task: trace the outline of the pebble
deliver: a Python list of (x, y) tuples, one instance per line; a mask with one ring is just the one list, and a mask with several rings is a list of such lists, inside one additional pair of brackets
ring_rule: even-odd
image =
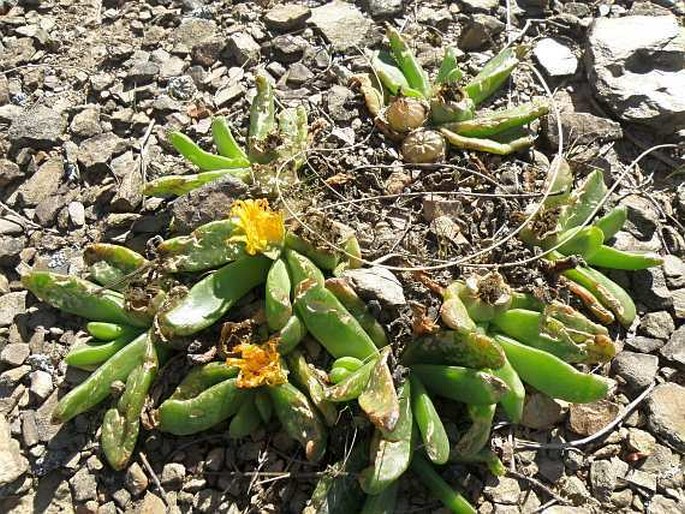
[(53, 387), (52, 377), (50, 373), (41, 370), (37, 370), (30, 373), (30, 392), (37, 396), (39, 399), (44, 400), (51, 394)]
[(659, 267), (654, 267), (644, 270), (635, 271), (631, 273), (631, 288), (635, 300), (642, 303), (651, 310), (667, 310), (671, 308), (672, 304), (671, 292), (667, 289), (665, 276), (663, 270)]
[(651, 494), (657, 491), (657, 480), (655, 475), (636, 469), (631, 469), (629, 473), (625, 477), (625, 481)]
[(649, 312), (640, 318), (640, 324), (638, 328), (638, 332), (645, 336), (658, 339), (668, 339), (675, 329), (675, 324), (670, 314), (666, 311)]
[(30, 353), (30, 346), (26, 343), (10, 343), (5, 346), (0, 353), (0, 362), (7, 365), (14, 367), (22, 365), (29, 355)]
[(171, 39), (174, 41), (173, 53), (190, 53), (194, 45), (199, 44), (203, 42), (214, 38), (217, 32), (217, 26), (214, 21), (193, 17), (183, 18), (180, 24), (174, 31)]
[(154, 494), (148, 491), (136, 510), (137, 514), (166, 514), (167, 512), (166, 506), (163, 500)]
[(186, 473), (186, 469), (184, 465), (180, 463), (166, 463), (163, 468), (160, 479), (162, 484), (166, 489), (174, 491), (182, 488)]
[(224, 464), (225, 449), (221, 447), (217, 447), (209, 451), (205, 459), (205, 465), (208, 470), (213, 471), (220, 471)]
[(659, 361), (657, 356), (633, 352), (623, 351), (614, 358), (612, 365), (612, 369), (614, 373), (624, 379), (628, 388), (634, 392), (642, 390), (650, 385), (655, 377), (659, 367)]
[(685, 325), (683, 325), (671, 335), (670, 340), (665, 345), (660, 348), (659, 352), (662, 356), (671, 361), (676, 362), (681, 365), (685, 366)]
[(521, 423), (524, 426), (535, 429), (547, 429), (559, 423), (563, 418), (563, 411), (561, 405), (546, 395), (535, 392), (526, 395)]
[(549, 76), (554, 77), (573, 75), (576, 71), (578, 67), (578, 60), (571, 50), (566, 46), (551, 38), (543, 38), (537, 42), (533, 50), (533, 53), (539, 63), (545, 70)]
[(648, 501), (647, 510), (648, 514), (682, 514), (682, 506), (677, 500), (660, 495), (655, 495)]
[(491, 477), (483, 492), (484, 496), (492, 502), (502, 504), (517, 505), (521, 491), (518, 481), (516, 479), (508, 477)]
[(252, 36), (245, 32), (241, 32), (232, 35), (228, 38), (227, 45), (227, 49), (230, 54), (238, 65), (242, 66), (248, 63), (259, 63), (261, 47), (252, 37)]
[(680, 288), (682, 289), (672, 290), (672, 299), (674, 314), (677, 319), (681, 320), (685, 319), (685, 288)]
[(79, 146), (77, 158), (79, 163), (87, 169), (105, 165), (111, 160), (113, 156), (118, 154), (125, 150), (126, 146), (125, 142), (115, 134), (110, 132), (97, 135), (82, 142)]
[(403, 0), (365, 0), (364, 4), (369, 13), (372, 16), (376, 18), (387, 18), (395, 15), (401, 12), (403, 5)]
[(572, 431), (579, 435), (586, 436), (593, 434), (603, 428), (614, 419), (618, 414), (620, 409), (619, 405), (609, 400), (600, 400), (596, 402), (585, 404), (574, 404), (570, 405), (569, 425)]
[(665, 343), (665, 341), (658, 339), (651, 338), (642, 336), (634, 336), (626, 339), (626, 346), (633, 349), (643, 353), (650, 353), (661, 348)]
[(51, 157), (45, 161), (33, 175), (21, 185), (10, 198), (10, 200), (15, 197), (25, 206), (35, 206), (55, 193), (56, 193), (61, 183), (64, 172), (64, 165), (61, 157)]
[(142, 468), (137, 462), (133, 462), (126, 471), (125, 482), (125, 487), (133, 496), (137, 496), (143, 493), (147, 489), (149, 482), (147, 475)]
[(496, 36), (504, 30), (505, 26), (499, 19), (493, 16), (486, 14), (476, 13), (464, 24), (458, 40), (458, 48), (464, 51), (471, 51), (478, 50), (489, 44)]
[[(0, 327), (5, 327), (12, 324), (16, 316), (25, 312), (26, 308), (26, 303), (27, 291), (16, 291), (7, 293), (0, 296)], [(4, 360), (1, 356), (0, 360)]]
[(334, 51), (347, 51), (357, 46), (365, 47), (368, 34), (373, 29), (373, 24), (371, 20), (364, 16), (362, 12), (352, 4), (338, 0), (333, 1), (313, 9), (310, 21), (324, 36), (331, 45)]
[(3, 463), (0, 467), (0, 486), (12, 483), (28, 471), (29, 467), (27, 459), (22, 455), (19, 442), (12, 438), (10, 426), (4, 415), (0, 417), (0, 463)]
[(14, 144), (28, 144), (33, 147), (42, 148), (49, 148), (58, 145), (66, 128), (66, 121), (60, 112), (48, 107), (38, 105), (31, 108), (21, 111), (20, 115), (14, 119), (7, 133), (10, 141)]
[(85, 214), (85, 207), (81, 202), (75, 201), (68, 204), (67, 209), (71, 223), (75, 227), (79, 228), (84, 226), (86, 221)]
[(395, 307), (405, 305), (406, 301), (401, 283), (389, 269), (377, 267), (368, 268), (350, 269), (345, 271), (343, 275), (351, 280), (354, 288), (361, 297), (366, 300), (375, 299), (385, 306)]
[[(671, 289), (676, 289), (685, 287), (685, 264), (682, 259), (672, 254), (668, 254), (663, 257), (664, 261), (663, 265), (663, 269), (666, 279), (667, 286)], [(685, 191), (684, 187), (682, 191)]]
[(611, 495), (616, 488), (619, 480), (625, 476), (629, 468), (628, 464), (617, 458), (613, 458), (610, 460), (601, 460), (592, 462), (590, 469), (590, 480), (592, 491), (596, 498), (603, 502), (608, 501)]
[(311, 10), (305, 6), (292, 3), (285, 3), (287, 4), (276, 5), (267, 12), (264, 17), (264, 23), (270, 29), (280, 32), (290, 32), (298, 30), (304, 27), (306, 22), (311, 17)]
[(628, 435), (626, 441), (628, 447), (632, 450), (646, 457), (652, 454), (656, 446), (656, 439), (649, 432), (636, 428), (628, 428)]
[(88, 500), (96, 499), (97, 495), (97, 482), (95, 477), (87, 468), (83, 467), (76, 472), (69, 481), (73, 497), (76, 502), (84, 502)]
[(14, 181), (23, 177), (23, 174), (20, 167), (15, 163), (7, 159), (0, 159), (0, 187), (3, 187), (13, 182)]
[(672, 383), (664, 383), (656, 386), (647, 400), (648, 425), (652, 431), (658, 438), (678, 451), (685, 452), (685, 387)]
[(74, 116), (70, 125), (70, 129), (71, 133), (77, 136), (86, 138), (94, 136), (102, 132), (102, 128), (100, 124), (100, 110), (99, 106), (88, 106)]

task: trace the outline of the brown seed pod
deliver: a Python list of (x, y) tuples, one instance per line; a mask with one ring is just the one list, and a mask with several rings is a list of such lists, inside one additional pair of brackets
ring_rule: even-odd
[(428, 112), (426, 105), (417, 99), (405, 97), (396, 97), (387, 108), (385, 112), (385, 117), (390, 127), (397, 132), (407, 132), (421, 127), (425, 122), (427, 118)]
[(438, 162), (444, 159), (446, 150), (446, 145), (444, 137), (438, 132), (433, 130), (415, 130), (405, 137), (401, 150), (404, 160), (411, 163), (431, 163)]

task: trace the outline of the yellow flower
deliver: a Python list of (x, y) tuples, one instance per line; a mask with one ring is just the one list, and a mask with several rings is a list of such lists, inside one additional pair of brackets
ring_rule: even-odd
[(230, 241), (238, 241), (246, 243), (245, 251), (250, 255), (262, 253), (273, 246), (281, 246), (285, 231), (282, 213), (270, 211), (267, 199), (249, 200), (236, 200), (231, 209), (231, 215), (235, 221), (235, 235), (231, 236)]
[(285, 383), (288, 379), (280, 363), (280, 355), (278, 351), (278, 339), (272, 339), (262, 345), (247, 343), (242, 343), (233, 348), (233, 352), (240, 354), (240, 358), (230, 358), (226, 360), (227, 365), (239, 367), (240, 371), (237, 380), (237, 387), (242, 388), (253, 388), (265, 385), (272, 386)]

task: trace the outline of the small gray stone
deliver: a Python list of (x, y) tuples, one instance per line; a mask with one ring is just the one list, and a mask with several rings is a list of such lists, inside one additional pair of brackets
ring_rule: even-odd
[(184, 465), (180, 463), (166, 463), (162, 469), (161, 480), (162, 485), (169, 490), (181, 490), (186, 473), (186, 469)]
[(651, 309), (658, 310), (668, 310), (672, 305), (672, 296), (666, 285), (666, 280), (663, 271), (660, 267), (655, 267), (644, 270), (641, 270), (631, 273), (631, 288), (635, 299)]
[(627, 207), (627, 220), (624, 229), (642, 241), (647, 241), (652, 238), (659, 223), (659, 213), (651, 202), (647, 199), (641, 196), (635, 195), (629, 195), (619, 202)]
[(24, 250), (26, 243), (26, 238), (22, 236), (0, 236), (0, 266), (16, 264), (16, 261), (20, 254)]
[(665, 340), (669, 338), (675, 329), (675, 324), (670, 314), (665, 311), (658, 311), (645, 314), (640, 320), (640, 324), (638, 328), (638, 332), (645, 336), (653, 338)]
[(142, 193), (143, 187), (143, 183), (141, 171), (138, 158), (134, 158), (132, 151), (128, 151), (112, 160), (111, 167), (115, 174), (121, 178), (114, 197), (111, 203), (111, 210), (114, 212), (132, 212), (141, 204), (143, 197)]
[[(590, 113), (569, 111), (565, 111), (561, 113), (562, 132), (565, 141), (572, 141), (576, 144), (583, 145), (589, 145), (598, 142), (607, 142), (622, 139), (623, 133), (620, 124), (612, 120), (594, 115)], [(546, 138), (552, 146), (558, 146), (558, 130), (555, 116), (550, 115), (542, 119), (542, 127)]]
[(636, 469), (632, 469), (625, 477), (626, 482), (639, 487), (639, 488), (652, 494), (657, 490), (657, 479), (655, 475)]
[(672, 301), (674, 314), (677, 319), (685, 319), (685, 288), (681, 288), (672, 291)]
[(343, 274), (345, 277), (350, 279), (356, 292), (365, 300), (369, 300), (373, 299), (377, 300), (383, 305), (395, 307), (405, 305), (406, 301), (403, 292), (402, 285), (392, 272), (385, 268), (377, 267), (370, 268), (348, 269)]
[(35, 419), (35, 411), (31, 410), (23, 411), (21, 417), (22, 425), (22, 437), (24, 442), (24, 446), (28, 448), (34, 446), (40, 442), (38, 431)]
[(22, 455), (19, 442), (15, 440), (11, 437), (11, 428), (4, 415), (0, 416), (0, 464), (0, 486), (11, 483), (28, 471), (29, 467), (27, 459)]
[(301, 59), (306, 51), (310, 46), (306, 39), (300, 36), (292, 35), (281, 35), (273, 39), (272, 46), (274, 56), (277, 61), (283, 64), (288, 64), (295, 63)]
[(561, 76), (572, 75), (576, 72), (578, 65), (578, 60), (570, 49), (564, 45), (551, 38), (543, 38), (536, 43), (533, 52), (537, 60), (545, 70), (549, 76), (556, 77)]
[(298, 62), (291, 65), (288, 69), (287, 82), (297, 86), (301, 85), (312, 79), (314, 76), (313, 72), (306, 66), (299, 62)]
[(137, 462), (133, 462), (126, 471), (125, 480), (125, 487), (133, 496), (137, 496), (143, 493), (147, 489), (149, 482), (148, 478), (141, 466)]
[(30, 375), (30, 392), (32, 393), (42, 400), (46, 399), (49, 396), (53, 389), (52, 377), (50, 373), (40, 370), (35, 370)]
[(364, 4), (371, 16), (378, 18), (387, 18), (395, 15), (401, 12), (403, 4), (403, 0), (365, 0)]
[(601, 501), (608, 501), (613, 491), (616, 489), (619, 479), (625, 476), (629, 468), (628, 464), (617, 458), (613, 458), (610, 460), (603, 460), (595, 461), (591, 464), (590, 471), (590, 480), (593, 494)]
[(219, 108), (231, 105), (234, 101), (242, 96), (245, 92), (245, 88), (239, 83), (234, 83), (229, 85), (218, 90), (214, 96), (214, 100), (215, 106)]
[(682, 505), (676, 500), (660, 495), (655, 495), (650, 499), (646, 510), (647, 514), (682, 514)]
[(586, 436), (593, 434), (603, 428), (616, 417), (620, 409), (617, 404), (608, 400), (600, 400), (596, 402), (585, 404), (571, 404), (569, 409), (570, 413), (569, 418), (569, 426), (572, 431), (579, 435)]
[(247, 63), (256, 63), (260, 61), (260, 55), (261, 47), (252, 37), (252, 36), (245, 32), (239, 32), (230, 36), (227, 42), (227, 50), (239, 66), (243, 66)]
[(490, 43), (495, 36), (504, 30), (505, 24), (495, 17), (487, 14), (481, 14), (479, 13), (472, 16), (464, 25), (458, 39), (458, 47), (465, 51), (469, 51), (478, 50)]
[(660, 354), (670, 361), (673, 361), (685, 366), (685, 325), (682, 325), (679, 329), (674, 332), (667, 344), (660, 349)]
[(680, 452), (685, 452), (685, 387), (672, 383), (664, 383), (657, 386), (652, 392), (647, 401), (648, 419), (648, 424), (654, 434), (661, 440)]
[(649, 386), (654, 379), (658, 370), (658, 357), (652, 355), (623, 351), (616, 356), (612, 364), (612, 368), (615, 373), (625, 380), (628, 387), (633, 391), (639, 391)]
[(563, 417), (563, 411), (561, 405), (546, 395), (536, 392), (526, 395), (521, 423), (524, 426), (536, 429), (547, 429), (557, 424)]
[[(567, 476), (560, 482), (559, 489), (564, 491), (565, 496), (569, 499), (576, 505), (581, 505), (585, 506), (590, 498), (590, 494), (584, 482), (578, 476), (572, 475), (574, 476)], [(557, 509), (556, 514), (570, 514), (579, 512), (576, 507), (576, 510), (572, 510), (567, 512), (564, 510), (558, 511)], [(588, 510), (582, 509), (583, 514), (588, 514)], [(549, 512), (550, 510), (546, 508), (545, 513)], [(571, 508), (573, 507), (564, 507), (564, 509)]]
[(84, 205), (80, 202), (74, 201), (76, 202), (71, 202), (67, 205), (67, 209), (69, 216), (71, 222), (73, 226), (79, 228), (84, 226), (86, 221), (85, 216), (85, 209)]
[(642, 336), (637, 336), (626, 339), (626, 344), (628, 347), (643, 353), (650, 353), (662, 347), (665, 343), (665, 341), (657, 339), (650, 338)]
[(19, 166), (13, 162), (7, 159), (0, 159), (0, 187), (4, 187), (14, 181), (24, 177)]
[(24, 206), (30, 207), (35, 206), (55, 193), (56, 193), (62, 181), (64, 173), (64, 167), (62, 157), (52, 157), (45, 161), (31, 177), (22, 184), (19, 187), (12, 196), (17, 198)]
[(159, 63), (159, 78), (162, 80), (168, 80), (174, 77), (182, 75), (187, 65), (185, 61), (177, 56), (171, 56)]
[(112, 493), (112, 498), (121, 509), (125, 509), (131, 501), (131, 493), (123, 488)]
[[(676, 289), (685, 287), (685, 264), (682, 259), (672, 254), (668, 254), (663, 257), (664, 261), (663, 266), (664, 273), (666, 277), (667, 286), (671, 289)], [(682, 191), (685, 191), (684, 187)]]
[(214, 38), (217, 32), (217, 26), (214, 21), (195, 17), (189, 17), (183, 19), (180, 24), (175, 30), (172, 36), (174, 43), (174, 52), (187, 54), (191, 52), (193, 46)]
[(139, 505), (136, 511), (141, 514), (166, 514), (167, 510), (166, 506), (163, 500), (154, 494), (148, 491), (143, 499)]
[(483, 12), (490, 11), (496, 9), (499, 5), (499, 0), (462, 0), (458, 3), (463, 7), (465, 12)]
[(303, 28), (307, 20), (311, 15), (311, 10), (305, 6), (292, 3), (287, 3), (274, 6), (265, 14), (264, 19), (265, 25), (269, 28), (281, 32), (291, 32)]
[(335, 51), (346, 51), (356, 46), (365, 47), (368, 34), (373, 27), (372, 21), (364, 16), (360, 10), (352, 4), (338, 0), (335, 0), (312, 10), (311, 22), (325, 37)]
[(30, 144), (37, 147), (48, 148), (58, 145), (61, 137), (66, 128), (66, 121), (60, 113), (50, 108), (42, 106), (37, 106), (30, 109), (24, 110), (12, 123), (8, 132), (9, 140), (15, 144)]
[(97, 135), (82, 142), (79, 146), (77, 159), (79, 163), (87, 169), (93, 168), (106, 165), (114, 156), (124, 151), (126, 147), (126, 143), (115, 134), (111, 132), (101, 134)]
[(196, 494), (193, 502), (196, 510), (200, 513), (212, 513), (217, 512), (222, 496), (221, 492), (213, 489), (202, 489)]
[(20, 366), (26, 360), (30, 353), (30, 349), (28, 343), (10, 343), (5, 346), (0, 353), (0, 362), (13, 367)]
[(176, 199), (171, 205), (171, 210), (173, 217), (172, 228), (175, 233), (186, 234), (201, 225), (213, 220), (225, 217), (228, 207), (237, 199), (244, 197), (247, 192), (247, 186), (241, 181), (231, 176), (226, 176), (190, 192)]
[(491, 501), (495, 503), (514, 505), (518, 504), (519, 498), (521, 491), (518, 481), (516, 479), (507, 477), (493, 477), (490, 481), (490, 485), (487, 485), (483, 491), (484, 496)]
[(147, 61), (139, 61), (134, 63), (128, 72), (127, 77), (128, 80), (138, 85), (146, 84), (152, 82), (157, 76), (159, 72), (159, 66), (153, 62)]
[(84, 502), (88, 500), (96, 499), (97, 495), (97, 482), (95, 476), (86, 468), (84, 467), (79, 469), (69, 481), (71, 488), (73, 497), (76, 502)]
[(0, 296), (0, 327), (8, 326), (11, 325), (16, 316), (25, 312), (26, 308), (26, 303), (27, 291), (19, 291), (17, 292), (11, 292)]
[(656, 446), (656, 439), (649, 433), (643, 430), (632, 427), (628, 429), (628, 435), (626, 441), (627, 444), (630, 449), (644, 456), (648, 456), (652, 454)]
[(70, 130), (74, 135), (85, 138), (94, 136), (102, 132), (102, 129), (100, 123), (100, 111), (99, 106), (88, 106), (80, 112), (75, 115), (70, 125)]

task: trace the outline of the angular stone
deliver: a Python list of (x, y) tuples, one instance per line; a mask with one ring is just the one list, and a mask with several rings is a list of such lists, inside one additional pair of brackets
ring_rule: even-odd
[(498, 34), (504, 30), (505, 24), (495, 17), (487, 14), (474, 14), (471, 19), (466, 22), (459, 36), (458, 43), (458, 47), (465, 51), (479, 50), (487, 44)]
[(261, 49), (260, 45), (246, 32), (240, 32), (234, 34), (229, 37), (226, 45), (229, 53), (240, 67), (249, 62), (253, 64), (259, 62)]
[(183, 19), (178, 27), (174, 31), (172, 38), (174, 45), (174, 52), (187, 54), (192, 50), (193, 46), (208, 40), (213, 39), (217, 32), (217, 26), (214, 21), (195, 17), (189, 17)]
[(681, 288), (672, 291), (672, 301), (674, 314), (676, 318), (681, 320), (685, 318), (685, 288)]
[(133, 496), (137, 496), (143, 493), (148, 488), (149, 480), (146, 474), (142, 468), (137, 462), (133, 462), (126, 471), (125, 480), (125, 485), (127, 489)]
[[(664, 261), (663, 266), (664, 273), (666, 277), (667, 286), (671, 289), (685, 288), (685, 262), (677, 256), (670, 254), (663, 256)], [(684, 187), (682, 191), (685, 191)]]
[(168, 490), (181, 490), (186, 473), (186, 469), (184, 465), (180, 463), (168, 463), (164, 465), (160, 479), (163, 486)]
[(658, 311), (645, 314), (640, 320), (640, 324), (638, 328), (638, 332), (645, 336), (665, 340), (669, 338), (675, 329), (675, 324), (670, 314), (666, 311)]
[(642, 390), (650, 385), (654, 379), (658, 370), (659, 362), (656, 356), (633, 352), (623, 351), (616, 356), (612, 364), (612, 368), (615, 373), (625, 380), (628, 387), (634, 392)]
[(672, 383), (664, 383), (657, 386), (652, 392), (647, 401), (648, 419), (648, 424), (654, 434), (661, 440), (680, 452), (685, 452), (685, 387)]
[(97, 482), (95, 477), (86, 467), (79, 469), (69, 481), (71, 487), (74, 500), (78, 502), (83, 502), (97, 498)]
[(620, 117), (625, 120), (647, 124), (658, 131), (670, 133), (685, 125), (685, 98), (682, 93), (685, 88), (685, 68), (681, 65), (685, 57), (685, 34), (676, 17), (669, 16), (633, 16), (596, 18), (588, 32), (587, 67), (589, 78), (598, 98)]
[(649, 514), (682, 514), (682, 505), (676, 500), (660, 495), (655, 495), (650, 500), (647, 512)]
[(291, 32), (303, 28), (311, 15), (311, 10), (305, 6), (292, 3), (285, 3), (287, 4), (276, 5), (267, 12), (264, 17), (264, 23), (269, 28), (281, 32)]
[(640, 336), (637, 336), (626, 339), (626, 346), (630, 348), (638, 351), (644, 353), (650, 353), (662, 347), (665, 343), (665, 341), (657, 339)]
[(49, 148), (58, 145), (63, 134), (66, 128), (66, 121), (62, 114), (48, 107), (38, 105), (29, 109), (23, 110), (19, 116), (13, 120), (8, 133), (9, 138), (12, 143), (19, 144), (29, 144), (36, 147), (45, 148)]
[(0, 187), (3, 187), (20, 178), (24, 176), (19, 166), (13, 162), (7, 159), (0, 159)]
[(56, 193), (62, 181), (64, 174), (64, 165), (61, 157), (52, 157), (45, 161), (32, 176), (21, 185), (12, 196), (20, 201), (22, 205), (29, 207), (35, 206), (53, 194)]
[(29, 355), (30, 351), (29, 345), (26, 343), (10, 343), (5, 345), (0, 354), (0, 362), (13, 367), (22, 365)]
[(4, 415), (0, 417), (0, 464), (0, 486), (11, 483), (28, 471), (29, 467), (27, 459), (22, 455), (19, 442), (12, 438), (10, 426)]
[(73, 134), (85, 138), (94, 136), (102, 132), (102, 129), (100, 123), (100, 111), (99, 106), (89, 106), (78, 113), (74, 116), (70, 125), (70, 129)]
[(30, 391), (35, 395), (42, 400), (46, 399), (49, 396), (53, 389), (53, 383), (51, 374), (42, 370), (35, 370), (30, 375)]
[(77, 159), (79, 163), (87, 169), (107, 164), (113, 156), (123, 151), (126, 147), (126, 142), (111, 132), (97, 135), (82, 142), (79, 146)]
[(655, 310), (669, 310), (673, 303), (672, 296), (666, 285), (666, 280), (663, 271), (660, 267), (655, 267), (644, 270), (641, 270), (631, 273), (631, 288), (634, 295), (634, 299), (642, 303), (649, 308)]
[(493, 477), (490, 485), (487, 485), (483, 491), (484, 496), (494, 503), (514, 505), (518, 504), (519, 497), (521, 493), (521, 489), (517, 480), (513, 478), (505, 477)]
[(626, 442), (630, 449), (644, 456), (648, 456), (652, 454), (656, 446), (656, 439), (649, 432), (632, 427), (628, 429), (628, 436)]
[(365, 0), (364, 4), (369, 13), (376, 18), (387, 18), (395, 15), (401, 12), (403, 5), (403, 0)]
[(524, 426), (536, 429), (546, 429), (555, 425), (561, 421), (563, 417), (563, 411), (561, 405), (546, 395), (539, 393), (534, 393), (526, 395), (521, 423)]
[(17, 292), (11, 292), (0, 296), (0, 327), (11, 325), (16, 316), (25, 312), (26, 308), (26, 303), (27, 291), (19, 291)]
[(373, 22), (364, 16), (360, 10), (352, 4), (338, 0), (335, 0), (312, 10), (311, 22), (325, 37), (335, 51), (345, 51), (357, 46), (364, 47), (369, 32), (373, 26)]
[(406, 304), (406, 300), (403, 293), (403, 289), (399, 281), (392, 272), (385, 268), (377, 267), (368, 268), (350, 269), (345, 271), (343, 275), (351, 280), (353, 286), (357, 292), (363, 299), (370, 300), (378, 300), (382, 305), (393, 306), (401, 306)]
[(659, 353), (668, 360), (676, 362), (685, 367), (685, 325), (683, 325), (673, 333), (668, 343), (661, 348)]
[(572, 75), (576, 72), (578, 65), (578, 60), (571, 50), (566, 46), (551, 38), (543, 38), (537, 42), (534, 48), (533, 53), (540, 65), (544, 68), (548, 75), (554, 77), (561, 76)]
[(113, 212), (132, 212), (141, 204), (143, 197), (142, 193), (143, 187), (143, 183), (139, 160), (133, 156), (133, 151), (128, 151), (112, 160), (111, 166), (115, 174), (121, 179), (111, 203), (111, 208)]
[(593, 494), (601, 501), (607, 501), (617, 486), (619, 478), (623, 478), (629, 469), (628, 464), (617, 458), (613, 458), (610, 460), (603, 460), (595, 461), (591, 464), (590, 471), (590, 480)]
[(608, 400), (599, 400), (599, 401), (587, 404), (572, 404), (570, 408), (569, 425), (572, 431), (583, 436), (587, 436), (595, 433), (613, 421), (618, 414), (620, 407), (615, 403)]
[(166, 514), (167, 510), (166, 506), (163, 500), (154, 494), (148, 491), (139, 506), (136, 512), (140, 514)]
[(213, 182), (209, 183), (178, 198), (171, 205), (171, 211), (173, 216), (172, 229), (175, 234), (186, 234), (204, 223), (225, 217), (231, 205), (235, 200), (243, 197), (247, 192), (247, 186), (241, 181), (231, 176), (226, 176)]
[[(607, 142), (622, 139), (623, 133), (620, 124), (607, 118), (603, 118), (589, 113), (581, 112), (565, 111), (561, 113), (562, 132), (565, 141), (572, 141), (576, 144), (583, 145), (589, 145), (598, 142)], [(557, 146), (559, 141), (556, 119), (554, 115), (551, 114), (543, 118), (542, 123), (543, 130), (546, 138), (552, 146)]]

